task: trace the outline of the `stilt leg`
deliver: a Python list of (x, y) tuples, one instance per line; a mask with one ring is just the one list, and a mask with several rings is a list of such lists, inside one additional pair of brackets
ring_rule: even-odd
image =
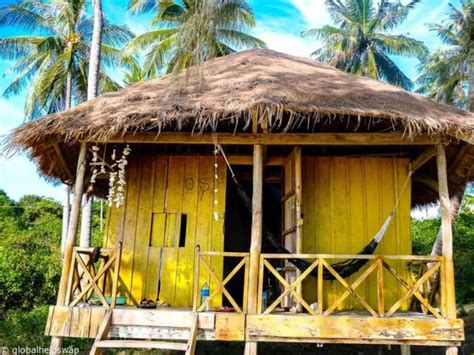
[(51, 339), (50, 350), (50, 354), (59, 354), (60, 352), (59, 350), (62, 348), (63, 344), (63, 338), (61, 337), (53, 336)]
[(410, 345), (402, 345), (400, 346), (401, 354), (402, 355), (411, 355), (411, 349)]
[(249, 341), (245, 343), (245, 350), (244, 354), (247, 355), (256, 355), (257, 353), (257, 342), (253, 342)]
[(458, 348), (456, 347), (449, 347), (447, 348), (446, 349), (446, 355), (457, 355), (458, 353)]

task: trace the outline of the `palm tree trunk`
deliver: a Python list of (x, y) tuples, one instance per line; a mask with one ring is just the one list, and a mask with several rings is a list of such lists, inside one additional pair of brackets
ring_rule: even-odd
[(103, 21), (103, 14), (102, 9), (101, 0), (93, 0), (94, 12), (94, 23), (91, 47), (89, 66), (88, 77), (88, 90), (87, 99), (90, 100), (96, 97), (98, 93), (99, 75), (100, 70), (101, 52), (102, 39)]
[(474, 112), (474, 55), (473, 55), (470, 61), (469, 78), (468, 99), (468, 104), (467, 108), (470, 112)]
[[(65, 185), (65, 198), (63, 204), (63, 211), (62, 228), (61, 249), (61, 253), (63, 253), (68, 231), (70, 210), (70, 190), (69, 186)], [(70, 73), (67, 76), (64, 97), (64, 110), (70, 109), (71, 105), (71, 91), (72, 81)]]
[(66, 185), (64, 191), (65, 192), (63, 206), (62, 227), (61, 249), (61, 254), (65, 253), (64, 252), (64, 249), (67, 237), (67, 233), (69, 224), (70, 208), (70, 190), (69, 186)]
[[(100, 66), (103, 22), (103, 16), (101, 0), (93, 0), (94, 23), (89, 64), (87, 99), (90, 100), (96, 97), (98, 93)], [(81, 247), (89, 247), (91, 242), (92, 213), (93, 197), (87, 197), (82, 211), (81, 224), (81, 230), (80, 243)]]
[[(469, 77), (468, 98), (468, 104), (467, 108), (470, 112), (474, 112), (474, 24), (470, 21), (471, 26), (470, 31), (470, 47), (469, 70)], [(472, 22), (474, 16), (474, 14), (470, 14), (470, 18)], [(474, 8), (470, 7), (471, 11)]]
[[(451, 200), (451, 216), (453, 223), (453, 227), (456, 218), (460, 209), (462, 203), (463, 193), (459, 193), (461, 194), (455, 194), (455, 195), (451, 197), (450, 202)], [(433, 246), (432, 249), (431, 255), (434, 256), (441, 256), (442, 254), (442, 238), (441, 227), (438, 233), (437, 237)]]

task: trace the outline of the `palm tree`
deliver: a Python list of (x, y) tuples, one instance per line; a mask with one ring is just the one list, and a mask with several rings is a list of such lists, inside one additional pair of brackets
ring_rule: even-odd
[[(5, 5), (0, 7), (0, 26), (11, 26), (25, 31), (26, 35), (0, 38), (0, 58), (16, 61), (5, 75), (15, 73), (16, 76), (3, 94), (6, 98), (19, 93), (28, 87), (25, 107), (25, 115), (27, 119), (32, 119), (54, 112), (69, 108), (71, 104), (85, 101), (87, 89), (87, 71), (92, 33), (92, 20), (85, 15), (86, 0), (53, 0), (46, 2), (38, 0), (26, 0), (14, 5)], [(104, 40), (102, 47), (106, 64), (114, 65), (122, 52), (115, 47), (121, 46), (132, 38), (133, 34), (125, 27), (106, 23), (103, 30)], [(104, 92), (118, 89), (119, 85), (110, 78), (102, 67), (100, 71), (100, 90)]]
[(420, 67), (420, 77), (418, 78), (419, 92), (426, 94), (438, 101), (469, 109), (474, 112), (474, 2), (470, 0), (462, 0), (460, 8), (450, 5), (448, 19), (439, 24), (428, 24), (430, 30), (436, 32), (444, 45), (429, 57)]
[[(95, 98), (98, 94), (101, 52), (103, 23), (103, 19), (102, 4), (101, 0), (93, 0), (93, 17), (94, 21), (90, 54), (88, 77), (87, 100)], [(81, 224), (80, 247), (90, 247), (91, 239), (93, 201), (93, 196), (85, 195), (86, 202), (82, 209)]]
[(265, 47), (264, 42), (250, 35), (244, 31), (255, 26), (255, 19), (251, 9), (245, 0), (130, 0), (130, 10), (136, 13), (152, 11), (156, 12), (151, 24), (156, 28), (133, 39), (127, 46), (126, 50), (128, 54), (134, 54), (145, 51), (144, 60), (144, 72), (146, 79), (158, 76), (162, 71), (169, 72), (177, 71), (203, 62), (209, 59), (232, 53), (240, 49), (260, 47)]
[[(70, 108), (72, 103), (80, 103), (86, 98), (88, 55), (90, 47), (92, 20), (85, 16), (86, 0), (53, 0), (48, 2), (34, 1), (21, 1), (19, 4), (0, 6), (0, 26), (12, 26), (25, 31), (28, 35), (0, 38), (0, 58), (16, 61), (6, 74), (16, 73), (16, 77), (3, 93), (5, 97), (17, 94), (28, 87), (25, 108), (26, 119), (33, 119), (42, 115)], [(104, 31), (104, 43), (102, 48), (110, 65), (116, 64), (121, 52), (115, 47), (128, 41), (133, 35), (126, 27), (106, 24)], [(110, 78), (102, 67), (100, 71), (100, 88), (102, 92), (115, 90), (120, 86)], [(67, 234), (67, 223), (69, 212), (69, 188), (65, 188), (66, 197), (63, 210), (64, 218), (62, 238), (65, 239)]]
[(466, 107), (466, 82), (467, 74), (464, 65), (458, 66), (454, 65), (452, 58), (447, 55), (444, 51), (439, 49), (430, 56), (421, 62), (419, 66), (420, 74), (416, 82), (418, 86), (416, 91), (425, 95), (436, 101), (460, 107)]
[[(450, 4), (447, 20), (440, 24), (429, 24), (429, 29), (437, 33), (445, 46), (440, 48), (425, 62), (420, 66), (421, 74), (417, 81), (420, 87), (417, 91), (424, 93), (438, 101), (458, 106), (474, 112), (474, 2), (470, 0), (461, 0), (461, 5), (459, 9)], [(454, 224), (463, 200), (463, 193), (451, 196), (451, 213)], [(440, 230), (432, 249), (432, 255), (442, 255), (442, 235)]]
[(391, 34), (393, 30), (405, 20), (409, 13), (420, 0), (412, 0), (407, 5), (403, 5), (399, 2), (392, 3), (387, 0), (376, 1), (372, 0), (326, 0), (326, 6), (336, 26), (327, 25), (320, 28), (313, 29), (303, 32), (303, 36), (312, 36), (322, 41), (323, 46), (312, 53), (315, 58), (328, 63), (338, 68), (351, 73), (385, 81), (410, 90), (413, 86), (412, 81), (401, 71), (391, 58), (391, 55), (412, 56), (422, 59), (427, 54), (427, 50), (423, 43), (419, 41), (402, 34)]

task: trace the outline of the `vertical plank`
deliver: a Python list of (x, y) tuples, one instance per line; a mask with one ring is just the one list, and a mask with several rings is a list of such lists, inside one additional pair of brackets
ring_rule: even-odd
[[(182, 213), (186, 215), (187, 222), (186, 225), (185, 247), (178, 247), (178, 259), (177, 268), (175, 305), (179, 307), (188, 307), (192, 305), (193, 272), (195, 248), (195, 233), (197, 217), (196, 211), (198, 196), (198, 171), (199, 165), (198, 160), (194, 157), (183, 157), (185, 166), (184, 171), (183, 197), (182, 204)], [(178, 230), (178, 240), (180, 232)]]
[(175, 216), (171, 223), (167, 223), (166, 228), (166, 233), (169, 245), (174, 246), (164, 247), (162, 252), (161, 275), (160, 300), (173, 306), (175, 305), (177, 268), (178, 256), (179, 220), (178, 216), (182, 213), (182, 203), (184, 184), (185, 161), (183, 157), (175, 156), (170, 156), (169, 160), (165, 210), (168, 215), (167, 222), (169, 222), (171, 216)]
[[(366, 197), (366, 202), (368, 206), (367, 213), (367, 226), (368, 238), (372, 238), (378, 231), (383, 222), (383, 215), (382, 210), (383, 206), (381, 201), (383, 189), (382, 185), (383, 183), (379, 164), (380, 164), (379, 158), (373, 157), (363, 158), (365, 169), (365, 177), (364, 175), (367, 196)], [(374, 275), (370, 275), (367, 280), (366, 299), (371, 306), (375, 305), (377, 301), (377, 293), (375, 292), (377, 285), (377, 281)], [(383, 254), (385, 253), (383, 241), (376, 250), (376, 254)]]
[[(195, 241), (196, 245), (200, 245), (202, 251), (209, 251), (210, 246), (209, 241), (209, 234), (211, 234), (212, 214), (212, 208), (213, 194), (212, 190), (213, 182), (213, 166), (210, 161), (209, 157), (201, 156), (199, 160), (198, 203), (197, 208), (197, 214), (200, 218), (197, 218)], [(199, 289), (206, 281), (210, 286), (210, 277), (206, 271), (202, 270), (199, 279)], [(209, 264), (209, 259), (207, 256), (206, 260)], [(209, 290), (212, 294), (213, 289)]]
[[(333, 205), (332, 180), (332, 158), (327, 157), (317, 158), (316, 174), (317, 172), (316, 187), (315, 185), (317, 203), (315, 209), (321, 212), (317, 214), (317, 218), (316, 222), (318, 226), (316, 244), (318, 253), (333, 253), (333, 223), (334, 223), (332, 211)], [(329, 303), (329, 296), (333, 291), (331, 282), (323, 282), (323, 287), (326, 291), (323, 295), (323, 305)]]
[[(369, 242), (372, 237), (367, 235), (364, 226), (365, 203), (363, 183), (363, 172), (360, 158), (346, 158), (346, 189), (348, 212), (348, 230), (349, 228), (348, 238), (351, 240), (350, 245), (350, 252), (352, 253), (360, 250)], [(351, 297), (347, 302), (350, 309), (355, 309), (360, 307), (359, 303)], [(355, 281), (360, 273), (355, 274), (346, 280), (351, 284)], [(363, 293), (364, 287), (366, 285), (362, 285), (357, 291)], [(361, 271), (362, 272), (367, 267), (363, 267)]]
[(152, 218), (153, 197), (154, 183), (154, 169), (152, 157), (145, 156), (141, 158), (141, 166), (139, 198), (137, 207), (136, 232), (133, 258), (134, 260), (133, 265), (132, 286), (132, 293), (138, 301), (146, 297), (146, 274), (148, 259), (148, 252)]
[[(302, 160), (302, 182), (304, 190), (302, 210), (304, 218), (303, 229), (303, 253), (317, 253), (316, 244), (316, 238), (318, 238), (315, 221), (317, 213), (312, 211), (316, 208), (316, 195), (317, 191), (315, 189), (316, 181), (315, 164), (316, 160), (312, 157), (308, 157), (304, 156)], [(310, 278), (303, 281), (303, 295), (310, 305), (316, 301), (316, 295), (314, 291), (314, 282)]]
[[(226, 194), (227, 169), (224, 161), (221, 157), (216, 160), (218, 165), (217, 170), (218, 179), (217, 180), (217, 186), (214, 186), (213, 193), (213, 209), (211, 217), (211, 225), (212, 231), (210, 235), (210, 239), (209, 243), (211, 251), (224, 251), (224, 224), (225, 216)], [(215, 257), (210, 260), (211, 266), (214, 270), (217, 277), (223, 281), (224, 258), (220, 257)], [(213, 300), (212, 305), (214, 307), (220, 307), (222, 304), (222, 295), (220, 294)], [(211, 281), (211, 289), (217, 287), (215, 283)], [(214, 160), (212, 160), (212, 164), (214, 164)]]
[[(351, 240), (357, 236), (349, 236), (349, 217), (347, 209), (348, 203), (347, 199), (346, 170), (346, 158), (342, 157), (337, 157), (333, 159), (332, 183), (331, 186), (333, 199), (332, 210), (332, 218), (337, 223), (333, 223), (333, 231), (332, 244), (333, 246), (332, 253), (346, 253), (352, 250), (351, 247)], [(337, 282), (333, 282), (329, 303), (333, 303), (345, 289)], [(349, 301), (347, 298), (344, 302), (340, 303), (337, 309), (340, 310), (349, 308)], [(334, 261), (330, 261), (332, 264)]]
[(140, 296), (132, 293), (132, 284), (135, 240), (137, 225), (137, 218), (141, 184), (141, 164), (139, 159), (136, 157), (130, 160), (128, 171), (128, 181), (126, 190), (126, 198), (127, 204), (125, 208), (125, 212), (123, 230), (122, 263), (120, 271), (120, 277), (123, 282), (121, 286), (122, 294), (126, 295), (128, 304), (136, 303), (140, 301), (136, 296)]
[(167, 182), (168, 158), (161, 156), (154, 156), (153, 160), (154, 180), (153, 196), (152, 219), (148, 252), (148, 259), (146, 275), (146, 280), (145, 293), (147, 299), (158, 300), (158, 291), (160, 276), (162, 253), (162, 248), (164, 244), (166, 217), (165, 210), (165, 202)]
[[(381, 207), (380, 211), (382, 224), (394, 206), (395, 202), (395, 195), (398, 191), (398, 181), (394, 181), (394, 170), (393, 159), (389, 158), (384, 158), (379, 160), (382, 187), (380, 198), (380, 203)], [(398, 219), (396, 216), (392, 221), (383, 238), (381, 243), (383, 252), (385, 254), (398, 254), (399, 236), (397, 233), (397, 227)], [(387, 286), (385, 296), (388, 304), (392, 304), (403, 296), (402, 292), (404, 293), (397, 281), (393, 278), (386, 277), (386, 284)], [(398, 261), (389, 261), (387, 262), (399, 272), (400, 272), (402, 263)], [(406, 308), (406, 303), (402, 306)]]

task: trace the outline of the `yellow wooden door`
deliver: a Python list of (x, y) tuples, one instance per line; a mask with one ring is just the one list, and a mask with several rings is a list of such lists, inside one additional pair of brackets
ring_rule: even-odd
[[(120, 276), (120, 293), (128, 297), (130, 303), (136, 303), (145, 298), (161, 301), (176, 307), (192, 307), (192, 292), (194, 269), (194, 254), (196, 245), (200, 244), (201, 250), (223, 251), (226, 177), (225, 164), (219, 160), (217, 178), (214, 169), (214, 156), (146, 156), (131, 158), (127, 174), (126, 201), (122, 207), (110, 209), (105, 245), (113, 245), (120, 239), (123, 243), (123, 255)], [(223, 259), (211, 259), (210, 262), (217, 275), (222, 279), (223, 267)], [(216, 286), (210, 280), (208, 275), (202, 274), (199, 285), (208, 280), (212, 291)], [(219, 305), (221, 299), (216, 299), (214, 306)]]

